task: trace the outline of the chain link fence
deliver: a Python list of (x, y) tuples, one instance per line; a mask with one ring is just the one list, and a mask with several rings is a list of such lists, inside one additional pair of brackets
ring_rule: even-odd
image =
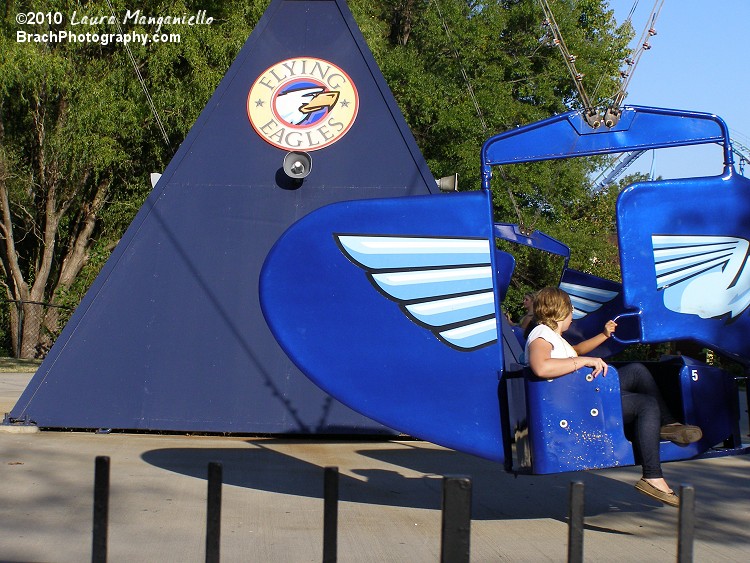
[(0, 304), (0, 355), (18, 358), (44, 358), (64, 325), (63, 321), (67, 318), (70, 307), (51, 303), (21, 300), (2, 300)]

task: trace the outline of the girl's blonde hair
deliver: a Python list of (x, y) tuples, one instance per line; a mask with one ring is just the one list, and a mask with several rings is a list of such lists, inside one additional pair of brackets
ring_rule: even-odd
[(556, 331), (559, 322), (562, 322), (573, 309), (569, 295), (562, 290), (556, 287), (545, 287), (538, 292), (534, 299), (533, 309), (535, 318), (539, 324), (543, 324)]

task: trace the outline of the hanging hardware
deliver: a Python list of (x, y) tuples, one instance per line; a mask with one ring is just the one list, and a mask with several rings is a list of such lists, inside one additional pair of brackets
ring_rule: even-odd
[[(648, 39), (657, 35), (655, 24), (663, 5), (664, 0), (656, 0), (650, 14), (643, 32), (638, 43), (640, 47), (623, 60), (629, 69), (620, 72), (622, 78), (618, 92), (614, 96), (612, 104), (605, 113), (605, 125), (610, 128), (615, 126), (618, 122), (621, 114), (620, 108), (627, 94), (627, 88), (644, 51), (650, 50), (652, 47)], [(626, 21), (631, 20), (637, 1), (631, 10), (629, 15)]]
[(602, 125), (602, 118), (597, 110), (592, 103), (587, 93), (583, 84), (583, 79), (585, 75), (577, 70), (575, 66), (576, 56), (570, 53), (566, 45), (561, 32), (550, 7), (546, 0), (538, 0), (544, 12), (545, 18), (542, 25), (548, 28), (552, 35), (552, 43), (559, 48), (578, 93), (583, 106), (583, 117), (587, 124), (595, 130)]

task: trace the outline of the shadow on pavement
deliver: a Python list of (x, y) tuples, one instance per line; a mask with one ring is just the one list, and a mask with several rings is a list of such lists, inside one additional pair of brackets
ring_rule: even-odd
[[(469, 475), (473, 484), (473, 519), (495, 520), (551, 518), (565, 522), (568, 514), (569, 485), (573, 481), (582, 481), (586, 487), (585, 516), (614, 512), (640, 512), (653, 510), (661, 505), (637, 493), (632, 486), (607, 477), (598, 472), (584, 472), (544, 476), (514, 475), (505, 472), (499, 464), (450, 450), (424, 448), (403, 443), (369, 448), (366, 443), (353, 445), (355, 461), (362, 462), (348, 468), (340, 467), (339, 495), (340, 501), (439, 510), (441, 506), (442, 475)], [(317, 498), (323, 497), (323, 466), (279, 451), (285, 449), (293, 450), (305, 441), (271, 440), (247, 442), (253, 447), (209, 449), (175, 448), (151, 450), (144, 453), (142, 459), (152, 465), (180, 474), (205, 479), (209, 461), (222, 462), (224, 484), (283, 494)], [(639, 472), (633, 467), (635, 481)]]

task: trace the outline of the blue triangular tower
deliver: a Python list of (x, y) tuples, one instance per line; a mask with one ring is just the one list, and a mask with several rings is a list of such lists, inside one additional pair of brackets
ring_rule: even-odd
[(435, 182), (344, 0), (273, 0), (161, 178), (9, 416), (13, 419), (28, 419), (42, 427), (99, 428), (254, 433), (392, 432), (328, 397), (296, 369), (277, 344), (261, 314), (258, 293), (259, 272), (270, 249), (287, 227), (313, 210), (335, 201), (422, 194), (437, 191)]

